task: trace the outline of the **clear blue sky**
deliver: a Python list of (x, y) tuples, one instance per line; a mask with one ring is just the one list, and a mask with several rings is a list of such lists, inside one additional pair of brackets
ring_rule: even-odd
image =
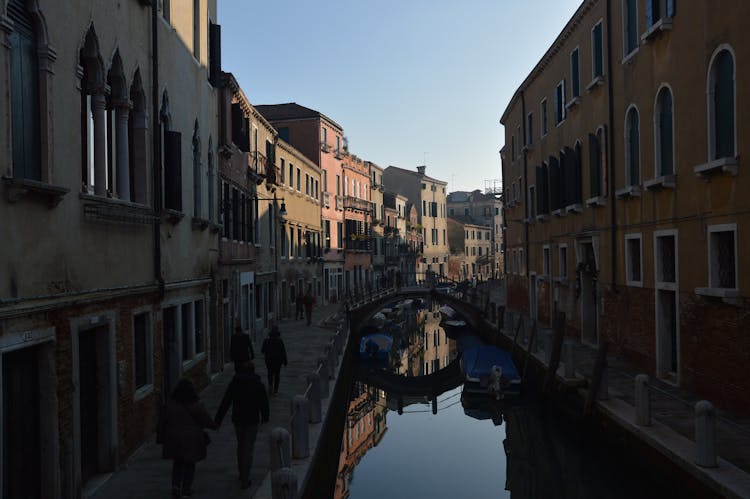
[(391, 165), (412, 169), (426, 161), (428, 175), (450, 182), (448, 191), (482, 189), (486, 179), (501, 178), (499, 150), (504, 142), (499, 119), (510, 98), (579, 6), (582, 0), (466, 0), (459, 2), (444, 0), (331, 0), (325, 3), (306, 0), (218, 0), (219, 21), (222, 26), (222, 63), (224, 71), (233, 72), (252, 104), (295, 102), (322, 112), (344, 128), (352, 153), (383, 167)]

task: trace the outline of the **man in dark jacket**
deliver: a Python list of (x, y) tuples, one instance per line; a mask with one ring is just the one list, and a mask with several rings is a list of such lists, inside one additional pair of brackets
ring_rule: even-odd
[(268, 393), (278, 393), (279, 379), (280, 375), (281, 365), (287, 366), (287, 357), (284, 344), (280, 337), (279, 327), (272, 323), (270, 329), (268, 338), (264, 339), (261, 351), (264, 355), (268, 374)]
[(268, 422), (269, 416), (269, 405), (266, 391), (259, 377), (255, 374), (253, 362), (248, 361), (242, 364), (227, 388), (214, 420), (216, 425), (220, 425), (231, 403), (232, 407), (232, 420), (234, 424), (237, 438), (237, 459), (241, 488), (246, 489), (251, 486), (250, 471), (252, 466), (254, 446), (259, 424)]
[(234, 333), (231, 338), (230, 345), (230, 358), (235, 365), (235, 371), (237, 372), (244, 363), (254, 359), (254, 353), (252, 343), (249, 334), (244, 334), (241, 327), (237, 326)]

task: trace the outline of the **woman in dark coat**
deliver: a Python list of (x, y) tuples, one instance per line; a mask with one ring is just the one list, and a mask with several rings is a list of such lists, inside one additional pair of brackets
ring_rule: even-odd
[(191, 496), (195, 469), (195, 463), (205, 459), (208, 437), (202, 428), (213, 428), (217, 427), (199, 399), (190, 380), (182, 378), (177, 384), (170, 399), (165, 405), (162, 411), (157, 432), (157, 442), (163, 443), (163, 459), (173, 459), (172, 478), (172, 495), (176, 498), (186, 498)]
[(268, 374), (268, 389), (269, 393), (278, 393), (279, 379), (280, 375), (281, 365), (287, 366), (287, 357), (284, 343), (280, 337), (280, 332), (278, 326), (272, 324), (268, 338), (264, 339), (261, 351), (264, 355)]

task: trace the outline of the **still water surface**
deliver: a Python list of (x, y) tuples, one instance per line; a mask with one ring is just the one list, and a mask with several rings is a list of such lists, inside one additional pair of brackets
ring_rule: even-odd
[[(569, 428), (553, 414), (526, 400), (521, 403), (492, 402), (490, 398), (464, 395), (457, 360), (465, 346), (479, 341), (470, 329), (448, 337), (440, 324), (439, 303), (422, 302), (400, 312), (392, 308), (387, 315), (389, 322), (379, 324), (380, 330), (391, 328), (394, 338), (393, 350), (387, 363), (374, 367), (359, 360), (357, 377), (352, 387), (344, 431), (334, 497), (358, 499), (381, 498), (602, 498), (683, 497), (674, 488), (664, 494), (665, 485), (648, 480), (634, 480), (640, 473), (620, 460), (616, 452)], [(433, 413), (435, 396), (437, 400), (437, 415)], [(436, 377), (433, 383), (422, 382)]]

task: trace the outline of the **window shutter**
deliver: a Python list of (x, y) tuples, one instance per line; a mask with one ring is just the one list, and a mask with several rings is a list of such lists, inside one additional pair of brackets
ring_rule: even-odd
[(595, 134), (589, 133), (588, 136), (589, 145), (590, 191), (590, 196), (593, 197), (600, 196), (601, 180), (599, 175), (600, 173), (600, 165), (599, 161), (601, 152), (600, 152), (598, 140)]
[(536, 203), (537, 209), (539, 213), (543, 213), (544, 209), (544, 204), (542, 196), (544, 191), (543, 187), (544, 181), (544, 172), (543, 167), (537, 165), (536, 170)]
[(675, 16), (676, 10), (676, 0), (667, 0), (667, 17), (671, 18)]
[(672, 109), (672, 99), (671, 92), (665, 88), (662, 92), (660, 101), (659, 118), (660, 150), (660, 175), (669, 175), (673, 173), (673, 144)]
[(715, 124), (715, 159), (734, 156), (734, 62), (730, 53), (724, 49), (717, 57), (714, 63), (716, 81), (714, 90), (715, 106), (714, 114)]
[(244, 115), (239, 103), (232, 103), (232, 134), (231, 141), (242, 151), (249, 152), (249, 133), (246, 127), (244, 127)]
[(164, 179), (165, 208), (181, 211), (182, 207), (182, 190), (181, 167), (181, 132), (166, 131), (164, 135), (164, 158), (165, 163), (164, 168), (165, 172)]
[(580, 87), (579, 64), (579, 51), (576, 49), (571, 56), (572, 87), (572, 97), (580, 97)]
[(550, 209), (554, 211), (560, 208), (560, 171), (558, 158), (550, 157), (549, 162), (549, 185)]
[(652, 0), (646, 0), (646, 23), (647, 27), (651, 27), (653, 24), (655, 20), (653, 9), (654, 5)]
[(561, 120), (559, 113), (559, 87), (556, 87), (554, 94), (554, 104), (555, 120), (558, 124)]
[(600, 23), (595, 26), (594, 31), (594, 77), (601, 76), (603, 75), (603, 50), (602, 43), (603, 45), (602, 34), (602, 24)]
[(220, 87), (221, 69), (221, 26), (217, 24), (211, 23), (209, 25), (209, 36), (210, 50), (209, 55), (210, 59), (209, 64), (209, 80), (214, 87)]

